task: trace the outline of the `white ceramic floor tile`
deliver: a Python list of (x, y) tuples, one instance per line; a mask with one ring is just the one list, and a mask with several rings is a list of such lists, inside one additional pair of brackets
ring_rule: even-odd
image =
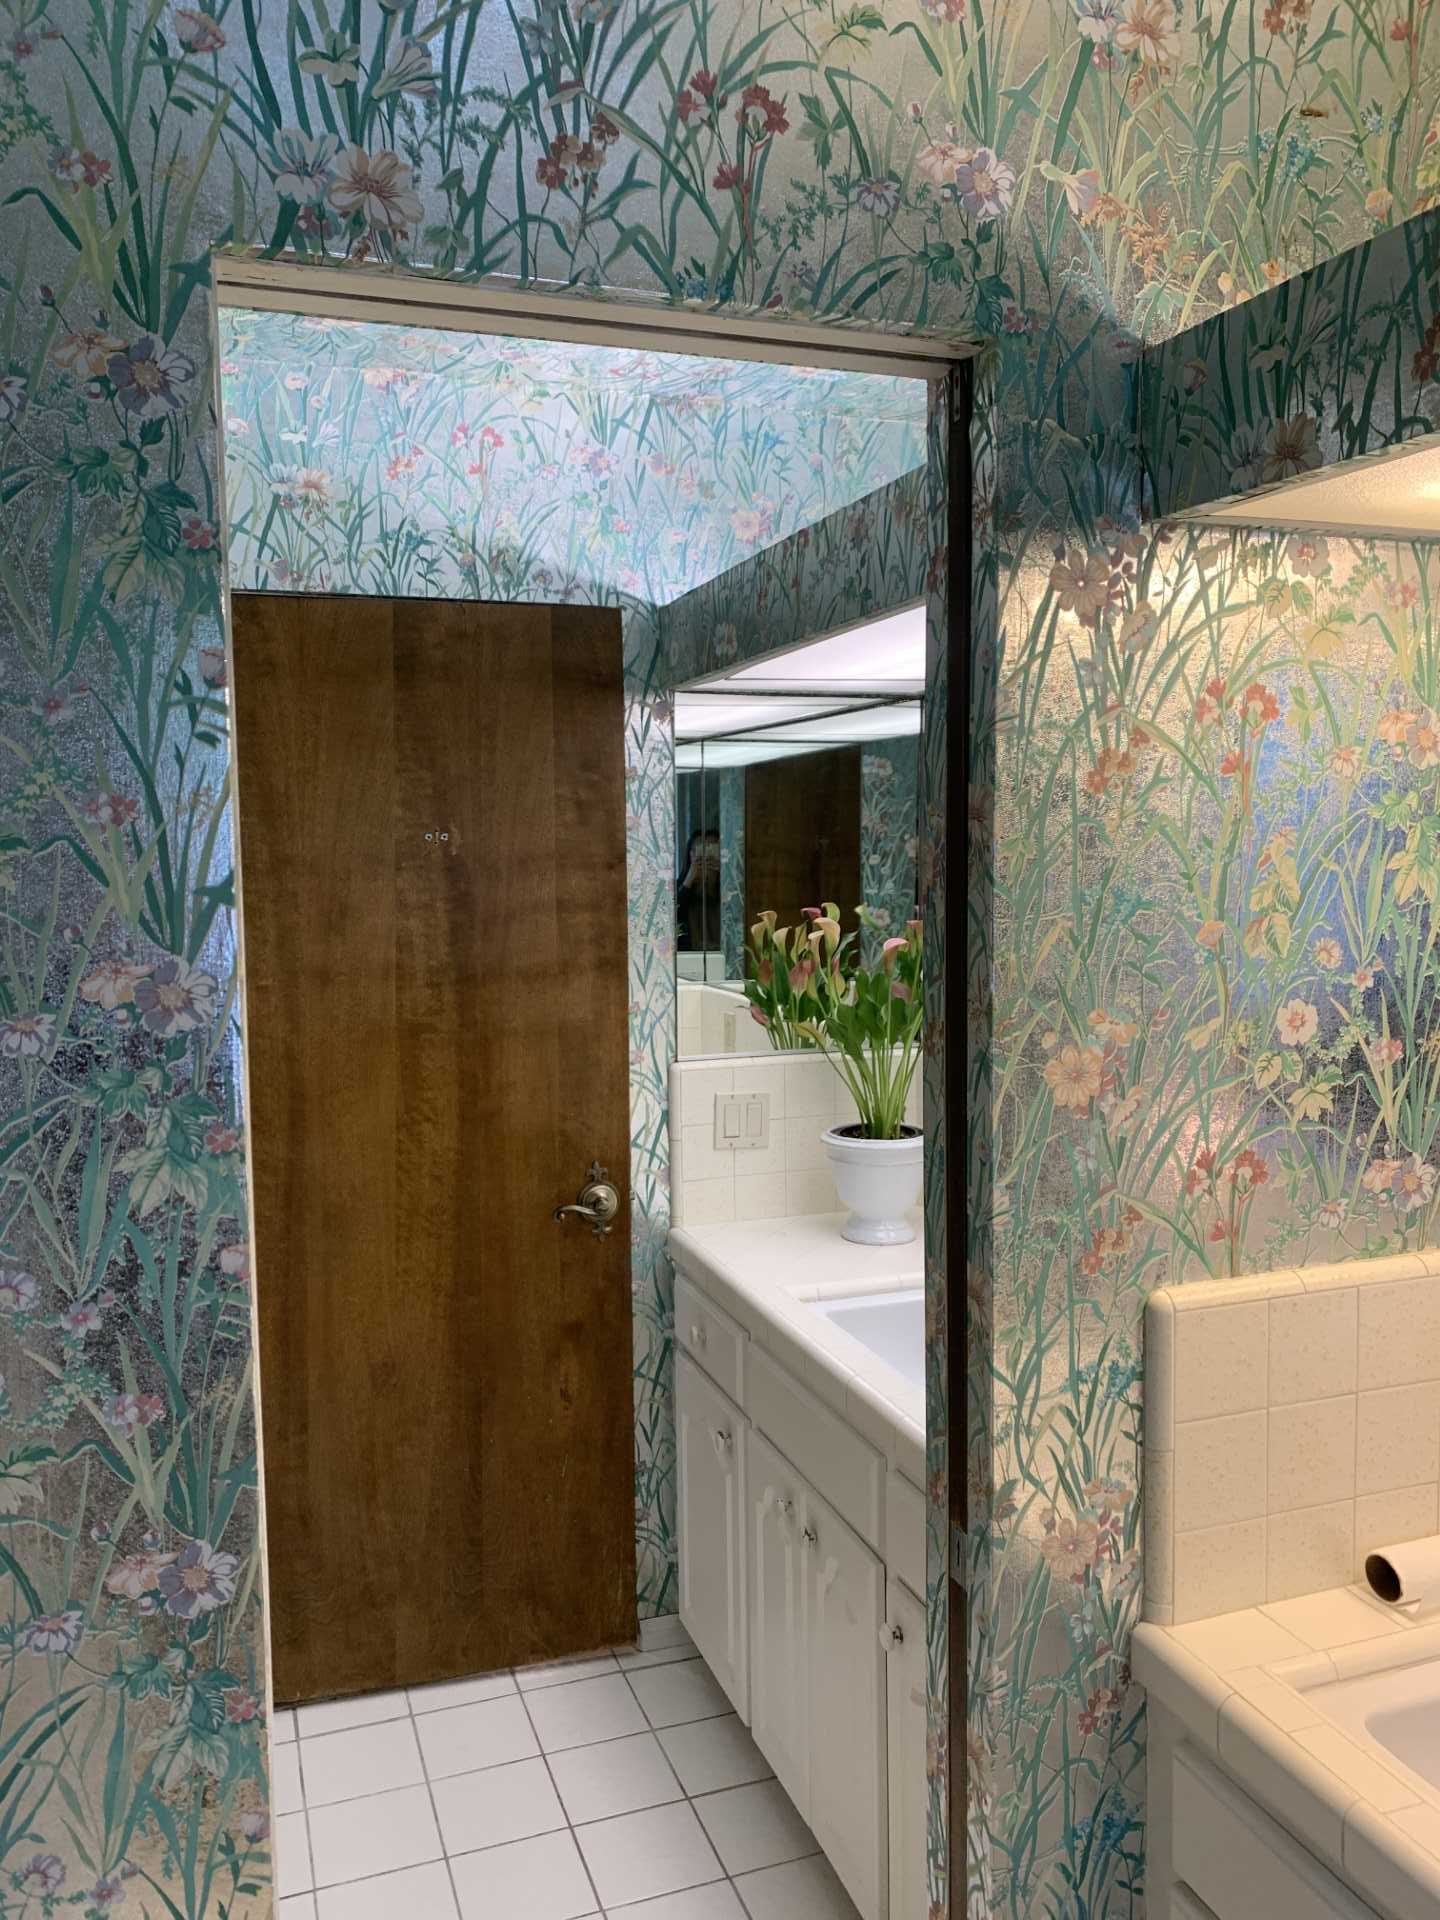
[(281, 1900), (278, 1907), (279, 1920), (317, 1920), (314, 1894), (309, 1893)]
[(817, 1855), (802, 1861), (766, 1869), (737, 1878), (735, 1885), (751, 1920), (859, 1920), (858, 1912), (825, 1858)]
[(520, 1689), (526, 1692), (614, 1674), (618, 1670), (615, 1655), (607, 1653), (597, 1656), (565, 1660), (516, 1670), (515, 1679)]
[(453, 1856), (564, 1828), (567, 1821), (544, 1761), (538, 1758), (435, 1781), (432, 1791), (446, 1852)]
[(557, 1752), (550, 1757), (550, 1767), (570, 1822), (577, 1825), (682, 1799), (684, 1793), (654, 1734), (647, 1733)]
[(308, 1816), (316, 1884), (318, 1888), (384, 1874), (442, 1858), (443, 1849), (427, 1786), (421, 1785), (313, 1809)]
[(293, 1742), (297, 1737), (296, 1721), (294, 1710), (280, 1709), (271, 1715), (269, 1724), (272, 1744), (279, 1746)]
[(693, 1643), (684, 1627), (678, 1614), (649, 1618), (639, 1622), (639, 1645), (641, 1650), (647, 1652), (676, 1645), (693, 1647)]
[(311, 1738), (302, 1733), (298, 1751), (304, 1778), (305, 1804), (311, 1809), (424, 1782), (425, 1774), (413, 1724), (408, 1716), (402, 1721), (365, 1726)]
[(299, 1707), (295, 1715), (298, 1734), (304, 1738), (408, 1717), (409, 1710), (404, 1690), (395, 1690), (354, 1696), (344, 1699)]
[(659, 1728), (731, 1713), (731, 1704), (702, 1661), (695, 1660), (634, 1671), (627, 1677), (651, 1725)]
[(276, 1817), (272, 1823), (272, 1855), (276, 1890), (282, 1899), (307, 1891), (315, 1885), (306, 1817), (302, 1812)]
[(570, 1832), (561, 1832), (502, 1846), (453, 1860), (452, 1868), (463, 1920), (574, 1920), (597, 1913), (594, 1893)]
[(662, 1896), (656, 1899), (609, 1910), (607, 1920), (746, 1920), (744, 1909), (730, 1881), (716, 1881), (704, 1886)]
[(769, 1778), (772, 1770), (747, 1729), (735, 1715), (684, 1724), (663, 1730), (658, 1737), (687, 1794), (694, 1796)]
[(550, 1752), (646, 1731), (646, 1720), (627, 1684), (617, 1671), (613, 1676), (547, 1688), (526, 1696), (526, 1703), (542, 1748)]
[(448, 1868), (441, 1862), (323, 1890), (317, 1897), (318, 1920), (457, 1920), (457, 1911)]
[(416, 1721), (426, 1770), (431, 1781), (533, 1757), (539, 1750), (522, 1698), (516, 1693), (489, 1701), (424, 1715)]
[(719, 1862), (691, 1806), (682, 1802), (584, 1826), (575, 1833), (604, 1908), (620, 1907), (724, 1877)]
[(273, 1749), (270, 1780), (271, 1810), (273, 1817), (301, 1811), (304, 1805), (298, 1745), (293, 1743)]
[(803, 1858), (818, 1851), (814, 1837), (778, 1781), (740, 1786), (699, 1799), (693, 1805), (728, 1874), (734, 1875)]
[(473, 1704), (516, 1692), (513, 1675), (507, 1671), (494, 1674), (410, 1688), (408, 1694), (412, 1711), (418, 1715), (458, 1706)]

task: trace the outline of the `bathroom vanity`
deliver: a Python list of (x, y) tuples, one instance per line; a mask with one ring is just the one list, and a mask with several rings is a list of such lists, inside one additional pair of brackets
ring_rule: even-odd
[(680, 1615), (686, 1627), (866, 1920), (923, 1920), (927, 1912), (924, 1416), (924, 1313), (921, 1242), (891, 1248), (858, 1247), (839, 1237), (840, 1216), (813, 1216), (672, 1230), (668, 1245), (674, 1265)]

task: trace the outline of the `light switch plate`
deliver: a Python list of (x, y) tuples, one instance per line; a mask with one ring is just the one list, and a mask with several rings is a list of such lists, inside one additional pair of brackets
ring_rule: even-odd
[(717, 1151), (751, 1149), (768, 1146), (770, 1138), (770, 1096), (768, 1092), (741, 1092), (716, 1095), (714, 1111), (714, 1145)]

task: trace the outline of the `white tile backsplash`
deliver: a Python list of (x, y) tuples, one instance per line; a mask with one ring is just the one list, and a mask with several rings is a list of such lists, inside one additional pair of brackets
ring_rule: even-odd
[(1158, 1290), (1146, 1312), (1145, 1441), (1149, 1484), (1145, 1510), (1146, 1617), (1171, 1625), (1349, 1584), (1362, 1576), (1364, 1556), (1378, 1546), (1435, 1532), (1440, 1524), (1440, 1251)]
[[(826, 1059), (768, 1054), (739, 1056), (720, 1068), (709, 1061), (677, 1060), (670, 1068), (671, 1218), (675, 1226), (695, 1227), (747, 1220), (839, 1211), (840, 1206), (820, 1138), (828, 1128), (855, 1119), (855, 1108), (846, 1086)], [(713, 1111), (717, 1094), (769, 1095), (770, 1137), (765, 1147), (716, 1148)], [(921, 1125), (921, 1076), (917, 1070), (906, 1115), (911, 1125)]]

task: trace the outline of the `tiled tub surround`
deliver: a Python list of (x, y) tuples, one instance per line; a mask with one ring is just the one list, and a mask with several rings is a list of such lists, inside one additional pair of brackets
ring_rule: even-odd
[(674, 1229), (667, 1242), (674, 1263), (680, 1616), (866, 1920), (925, 1920), (925, 1616), (925, 1411), (922, 1367), (907, 1375), (878, 1356), (821, 1311), (853, 1296), (907, 1295), (920, 1316), (923, 1246), (863, 1247), (843, 1240), (838, 1213)]
[[(769, 1052), (737, 1055), (720, 1065), (707, 1060), (678, 1060), (670, 1069), (671, 1224), (690, 1228), (728, 1222), (834, 1213), (839, 1203), (820, 1138), (828, 1128), (854, 1121), (857, 1111), (843, 1082), (824, 1057)], [(770, 1132), (765, 1147), (715, 1148), (714, 1106), (717, 1095), (754, 1094), (767, 1098)], [(921, 1125), (921, 1078), (917, 1072), (906, 1111), (909, 1124)]]
[(1440, 1907), (1440, 1791), (1375, 1742), (1340, 1728), (1308, 1689), (1440, 1658), (1440, 1617), (1384, 1608), (1364, 1590), (1354, 1587), (1305, 1595), (1178, 1626), (1140, 1625), (1131, 1644), (1135, 1676), (1147, 1689), (1150, 1727), (1147, 1911), (1151, 1919), (1286, 1920), (1433, 1920)]
[(1145, 1497), (1145, 1618), (1161, 1624), (1184, 1623), (1359, 1580), (1365, 1554), (1378, 1546), (1435, 1533), (1440, 1525), (1440, 1253), (1416, 1254), (1158, 1290), (1146, 1308)]
[(599, 1914), (646, 1920), (855, 1920), (854, 1910), (810, 1833), (674, 1617), (642, 1623), (640, 1649), (452, 1683), (311, 1706), (273, 1716), (275, 1843), (279, 1872), (279, 1920), (571, 1920)]

